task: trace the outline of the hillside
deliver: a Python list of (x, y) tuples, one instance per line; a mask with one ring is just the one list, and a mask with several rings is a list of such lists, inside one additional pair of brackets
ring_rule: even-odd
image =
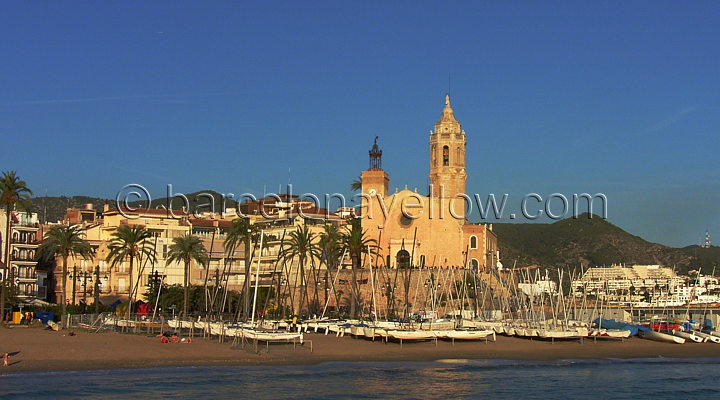
[[(227, 208), (235, 207), (237, 202), (231, 199), (224, 199), (222, 194), (212, 190), (201, 191), (185, 194), (189, 204), (188, 210), (202, 212), (213, 210), (216, 212), (220, 212)], [(183, 206), (187, 206), (181, 197), (173, 197), (170, 202), (167, 197), (161, 198), (153, 199), (149, 208), (170, 208), (176, 210), (180, 210)], [(146, 207), (148, 203), (141, 201), (129, 202), (131, 207)], [(223, 200), (225, 201), (224, 207)], [(212, 195), (212, 201), (210, 198)]]
[(94, 208), (99, 211), (103, 210), (104, 204), (113, 204), (113, 201), (100, 198), (84, 196), (75, 196), (69, 197), (61, 196), (57, 197), (50, 196), (46, 197), (36, 197), (31, 199), (32, 212), (37, 212), (41, 222), (56, 222), (64, 219), (67, 208), (77, 207), (78, 208), (83, 207), (87, 204), (93, 204)]
[[(41, 221), (56, 222), (64, 218), (67, 208), (76, 207), (83, 207), (88, 203), (93, 204), (94, 208), (99, 211), (103, 210), (104, 204), (109, 204), (111, 208), (115, 208), (115, 199), (106, 199), (84, 196), (79, 196), (67, 197), (63, 196), (57, 197), (47, 196), (49, 197), (36, 197), (31, 199), (32, 211), (37, 213)], [(208, 211), (211, 207), (206, 205), (211, 203), (210, 197), (205, 194), (212, 195), (215, 204), (214, 208), (217, 213), (223, 210), (223, 195), (212, 190), (205, 190), (186, 194), (191, 210)], [(150, 208), (166, 207), (169, 203), (172, 209), (181, 209), (184, 205), (182, 199), (178, 197), (173, 199), (171, 204), (167, 198), (152, 199)], [(131, 207), (145, 207), (146, 203), (139, 201), (129, 202)], [(225, 203), (225, 207), (234, 207), (237, 203), (230, 199), (226, 199)]]
[(650, 242), (629, 233), (594, 214), (590, 219), (586, 213), (576, 219), (570, 218), (548, 224), (493, 224), (494, 230), (497, 234), (502, 259), (505, 266), (525, 266), (536, 264), (546, 267), (560, 267), (575, 268), (600, 265), (621, 264), (659, 264), (677, 267), (680, 272), (701, 267), (705, 273), (711, 273), (714, 266), (720, 266), (720, 247), (714, 246), (708, 249), (697, 246), (690, 246), (683, 248), (673, 248)]

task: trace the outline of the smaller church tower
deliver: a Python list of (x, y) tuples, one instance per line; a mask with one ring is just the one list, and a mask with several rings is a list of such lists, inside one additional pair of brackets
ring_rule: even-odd
[[(466, 140), (465, 131), (461, 129), (460, 123), (455, 119), (453, 110), (450, 105), (449, 95), (446, 95), (445, 104), (441, 118), (435, 123), (435, 131), (430, 131), (430, 169), (429, 178), (434, 196), (439, 196), (442, 190), (445, 198), (452, 198), (458, 194), (465, 194), (466, 179), (467, 179), (465, 158)], [(464, 202), (462, 206), (458, 205), (455, 212), (464, 214)]]
[[(362, 212), (366, 213), (369, 211), (368, 196), (372, 199), (372, 214), (376, 213), (380, 211), (378, 207), (374, 207), (378, 202), (378, 195), (384, 198), (388, 196), (389, 176), (382, 168), (382, 152), (377, 143), (378, 138), (376, 135), (374, 143), (369, 153), (369, 170), (361, 172), (362, 200)], [(381, 216), (371, 215), (374, 218)]]

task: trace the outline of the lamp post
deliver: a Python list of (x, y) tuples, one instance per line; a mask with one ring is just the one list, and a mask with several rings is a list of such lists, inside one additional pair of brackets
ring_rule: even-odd
[(89, 274), (92, 282), (92, 274), (91, 276), (88, 272), (84, 272), (81, 274), (83, 278), (83, 301), (86, 306), (87, 302), (87, 284), (88, 276)]
[(424, 285), (425, 287), (430, 289), (431, 295), (431, 305), (433, 312), (435, 312), (436, 292), (436, 291), (440, 286), (440, 284), (435, 285), (435, 280), (434, 273), (431, 273), (430, 278), (426, 280), (426, 281)]
[[(73, 304), (75, 304), (76, 298), (76, 282), (82, 282), (83, 300), (86, 305), (87, 299), (87, 288), (88, 282), (92, 284), (93, 282), (93, 275), (96, 274), (90, 271), (77, 272), (77, 267), (74, 266), (73, 273), (70, 277), (73, 282)], [(96, 285), (98, 280), (99, 279), (95, 279)]]
[(72, 304), (75, 305), (76, 301), (76, 287), (75, 276), (77, 276), (77, 267), (75, 264), (73, 267), (73, 273), (71, 277), (73, 283), (72, 286)]
[(95, 274), (94, 295), (94, 310), (95, 314), (99, 314), (99, 290), (100, 276), (99, 274), (100, 268), (98, 264), (95, 268)]
[[(387, 282), (382, 286), (385, 290), (384, 294), (386, 298), (387, 304), (386, 309), (389, 314), (392, 305), (394, 309), (394, 304), (391, 305), (392, 300), (394, 292), (397, 288), (397, 286), (394, 286), (388, 282)], [(394, 311), (393, 309), (393, 313), (394, 315)]]

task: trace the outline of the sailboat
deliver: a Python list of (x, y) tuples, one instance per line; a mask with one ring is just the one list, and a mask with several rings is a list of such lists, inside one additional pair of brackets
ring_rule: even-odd
[(686, 341), (686, 339), (668, 334), (656, 331), (648, 330), (641, 330), (639, 333), (640, 336), (646, 339), (663, 342), (669, 343), (684, 344)]

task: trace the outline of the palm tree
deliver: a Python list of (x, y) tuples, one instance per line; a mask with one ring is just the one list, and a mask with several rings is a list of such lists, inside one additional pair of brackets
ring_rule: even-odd
[(204, 264), (209, 260), (208, 253), (200, 239), (200, 238), (188, 232), (186, 235), (174, 238), (173, 243), (169, 248), (167, 262), (184, 261), (184, 289), (183, 312), (183, 318), (186, 319), (188, 312), (189, 286), (189, 268), (192, 260), (199, 264)]
[(6, 217), (5, 247), (4, 258), (5, 258), (4, 267), (6, 270), (2, 277), (2, 282), (0, 282), (0, 325), (5, 323), (5, 307), (6, 285), (8, 276), (7, 271), (10, 267), (10, 252), (12, 213), (16, 205), (22, 206), (26, 211), (30, 210), (29, 199), (33, 192), (27, 187), (26, 182), (19, 179), (16, 175), (15, 171), (4, 172), (0, 180), (0, 204), (5, 207)]
[(242, 217), (234, 220), (228, 229), (224, 245), (227, 256), (231, 261), (236, 249), (240, 244), (244, 244), (244, 253), (245, 275), (243, 290), (243, 298), (244, 306), (243, 321), (247, 321), (249, 310), (249, 303), (251, 255), (250, 249), (252, 239), (256, 236), (257, 228), (252, 225), (248, 217)]
[(354, 180), (353, 181), (351, 184), (351, 190), (354, 191), (358, 191), (362, 189), (362, 180), (361, 176), (358, 176), (358, 178)]
[(105, 261), (110, 262), (111, 268), (123, 263), (127, 259), (129, 262), (129, 287), (128, 306), (126, 310), (126, 319), (129, 319), (132, 305), (134, 288), (133, 285), (133, 268), (135, 259), (140, 260), (145, 257), (152, 262), (155, 262), (156, 254), (154, 246), (149, 242), (152, 234), (144, 225), (121, 225), (112, 235), (111, 243), (108, 245), (109, 251)]
[(352, 265), (352, 282), (351, 286), (354, 298), (351, 304), (351, 314), (354, 319), (356, 315), (359, 295), (359, 291), (357, 285), (356, 272), (361, 266), (362, 254), (370, 249), (371, 252), (376, 249), (376, 240), (367, 237), (365, 232), (362, 229), (360, 218), (354, 218), (350, 220), (350, 228), (341, 234), (341, 238), (342, 248), (349, 254)]
[[(301, 291), (298, 311), (301, 311), (307, 294), (307, 283), (305, 279), (305, 262), (310, 259), (315, 283), (315, 301), (318, 301), (317, 280), (313, 260), (315, 258), (320, 258), (322, 254), (314, 233), (310, 232), (308, 225), (297, 226), (295, 231), (291, 232), (284, 246), (281, 250), (281, 256), (285, 259), (291, 261), (298, 256), (300, 279), (300, 283)], [(308, 298), (308, 308), (310, 303)]]
[(62, 258), (62, 290), (61, 294), (62, 314), (61, 318), (64, 324), (67, 316), (66, 303), (66, 291), (68, 270), (67, 263), (70, 256), (74, 258), (80, 257), (84, 259), (91, 259), (95, 253), (89, 242), (84, 239), (82, 235), (82, 230), (79, 225), (71, 226), (58, 225), (52, 227), (45, 233), (43, 242), (38, 249), (38, 256), (48, 260), (52, 259), (58, 256)]

